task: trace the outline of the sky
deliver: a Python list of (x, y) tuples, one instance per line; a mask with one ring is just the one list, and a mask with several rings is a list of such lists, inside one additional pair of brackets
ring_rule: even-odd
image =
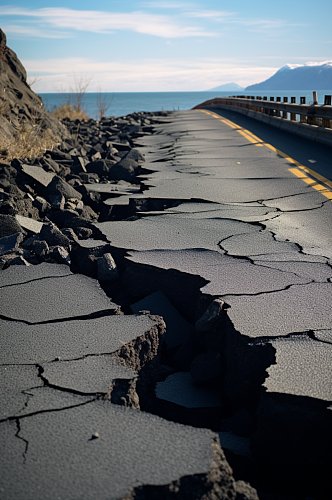
[(308, 62), (332, 60), (332, 0), (277, 0), (232, 0), (162, 1), (110, 0), (70, 0), (62, 1), (18, 0), (9, 5), (3, 0), (4, 5), (0, 5), (0, 26), (7, 36), (7, 45), (16, 52), (26, 69), (30, 78), (36, 80), (33, 86), (35, 92), (65, 92), (74, 90), (77, 85), (87, 83), (89, 92), (141, 92), (196, 91), (208, 90), (219, 85), (234, 82), (243, 87), (266, 80), (285, 64), (303, 64)]

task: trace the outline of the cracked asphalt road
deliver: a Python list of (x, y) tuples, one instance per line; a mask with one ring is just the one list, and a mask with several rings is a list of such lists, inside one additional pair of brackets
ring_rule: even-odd
[[(292, 157), (265, 146), (238, 133), (239, 127), (229, 125), (229, 120), (215, 114), (198, 111), (176, 112), (162, 124), (157, 126), (157, 134), (140, 140), (146, 159), (145, 167), (153, 172), (142, 177), (145, 198), (180, 199), (182, 204), (159, 213), (142, 213), (140, 219), (96, 224), (113, 246), (130, 250), (128, 258), (131, 262), (198, 275), (208, 282), (200, 289), (205, 294), (222, 297), (229, 306), (228, 315), (237, 330), (245, 337), (258, 339), (281, 337), (277, 346), (282, 345), (282, 338), (293, 334), (306, 335), (314, 331), (324, 332), (324, 339), (331, 341), (332, 307), (332, 204), (329, 198), (329, 186), (325, 185), (323, 191), (318, 191), (292, 172), (296, 162), (296, 148), (291, 148)], [(323, 370), (315, 369), (312, 374), (315, 383), (307, 386), (306, 396), (318, 398), (323, 386), (326, 395), (325, 368), (332, 363), (332, 349), (327, 345), (320, 361)], [(318, 158), (326, 176), (329, 150), (294, 137), (294, 142), (305, 143), (304, 151), (311, 158)], [(297, 394), (297, 376), (286, 388), (290, 394)], [(282, 134), (277, 134), (277, 147), (282, 149)], [(332, 401), (332, 385), (327, 383), (330, 401)], [(273, 137), (274, 129), (267, 138), (268, 130), (264, 137), (265, 142)], [(249, 121), (240, 116), (242, 125), (248, 126)], [(304, 162), (304, 153), (301, 149), (299, 159)], [(313, 342), (319, 342), (321, 337), (315, 336)], [(289, 149), (290, 137), (284, 145)], [(294, 376), (298, 365), (293, 363)], [(232, 120), (238, 117), (233, 112)]]
[[(224, 392), (235, 409), (253, 396), (252, 388), (247, 386), (247, 379), (263, 391), (258, 404), (259, 423), (253, 449), (256, 456), (268, 457), (277, 474), (284, 469), (272, 461), (284, 458), (285, 470), (292, 464), (293, 454), (287, 462), (283, 447), (295, 437), (296, 461), (311, 464), (298, 442), (316, 441), (315, 467), (330, 467), (325, 452), (330, 449), (332, 387), (329, 375), (332, 361), (332, 202), (290, 170), (295, 166), (274, 150), (250, 141), (229, 125), (206, 113), (192, 111), (173, 113), (156, 127), (157, 134), (139, 140), (146, 157), (145, 169), (152, 172), (140, 176), (145, 190), (139, 195), (125, 192), (115, 203), (127, 205), (131, 198), (178, 200), (178, 205), (161, 212), (141, 212), (139, 218), (95, 224), (114, 247), (127, 250), (126, 262), (160, 270), (176, 270), (183, 275), (199, 276), (204, 284), (200, 290), (203, 298), (221, 297), (228, 306), (227, 315), (233, 327), (226, 335), (226, 369)], [(142, 366), (135, 348), (149, 344), (152, 354), (157, 352), (156, 330), (161, 328), (156, 318), (148, 315), (134, 316), (115, 315), (119, 307), (110, 300), (95, 281), (82, 275), (73, 275), (66, 266), (42, 264), (25, 268), (12, 267), (2, 272), (0, 290), (1, 312), (1, 350), (0, 369), (2, 381), (0, 437), (5, 454), (0, 487), (0, 498), (40, 499), (51, 498), (122, 498), (139, 485), (164, 485), (181, 477), (210, 472), (216, 435), (209, 430), (180, 425), (132, 408), (123, 408), (108, 401), (101, 401), (116, 381), (134, 382)], [(157, 397), (189, 408), (219, 406), (219, 394), (191, 387), (188, 372), (178, 372), (157, 385)], [(251, 355), (256, 346), (262, 354), (261, 373), (267, 368), (267, 377), (256, 377), (257, 357)], [(283, 414), (292, 414), (292, 420), (283, 420)], [(265, 361), (265, 349), (272, 355)], [(298, 160), (305, 163), (302, 150)], [(127, 357), (118, 355), (124, 348)], [(278, 135), (278, 148), (283, 148)]]

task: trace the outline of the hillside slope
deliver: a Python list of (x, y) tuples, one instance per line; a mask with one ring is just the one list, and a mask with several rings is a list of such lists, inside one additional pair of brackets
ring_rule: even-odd
[(24, 67), (18, 58), (15, 52), (8, 47), (5, 33), (0, 28), (0, 133), (3, 138), (8, 139), (15, 134), (20, 127), (24, 124), (37, 125), (43, 130), (49, 130), (54, 137), (64, 137), (68, 135), (67, 129), (52, 115), (45, 110), (41, 97), (34, 93), (27, 82), (27, 74)]

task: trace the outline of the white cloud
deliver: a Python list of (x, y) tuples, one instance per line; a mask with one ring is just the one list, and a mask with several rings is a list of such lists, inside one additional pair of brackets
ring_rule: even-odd
[(68, 38), (72, 36), (70, 33), (66, 33), (57, 31), (53, 31), (26, 26), (18, 25), (2, 25), (3, 31), (7, 34), (13, 35), (14, 38), (17, 34), (20, 38), (23, 34), (25, 36), (43, 38), (48, 38), (55, 39)]
[(141, 3), (142, 7), (152, 8), (157, 9), (191, 9), (195, 7), (195, 4), (191, 3), (181, 2), (160, 2), (154, 1), (156, 2), (151, 1), (153, 2), (143, 2)]
[(244, 86), (264, 80), (273, 75), (280, 68), (268, 66), (264, 67), (252, 66), (244, 61), (236, 61), (228, 59), (198, 59), (193, 61), (183, 60), (179, 61), (167, 60), (146, 59), (121, 62), (97, 61), (80, 58), (69, 58), (65, 59), (35, 60), (24, 60), (23, 63), (29, 73), (34, 73), (41, 76), (41, 80), (33, 87), (36, 92), (53, 92), (69, 90), (75, 81), (73, 72), (92, 78), (89, 92), (98, 91), (98, 84), (102, 83), (103, 88), (108, 92), (125, 91), (131, 92), (150, 91), (191, 91), (206, 90), (224, 83), (228, 83), (232, 81)]
[(185, 14), (189, 17), (198, 18), (205, 18), (219, 21), (222, 20), (226, 20), (228, 21), (230, 17), (234, 17), (236, 13), (224, 11), (201, 10), (198, 11), (194, 11), (188, 12)]
[(68, 29), (79, 31), (102, 33), (107, 33), (119, 30), (127, 30), (139, 33), (165, 38), (204, 37), (214, 36), (216, 34), (205, 31), (202, 27), (182, 25), (178, 19), (168, 16), (145, 13), (141, 11), (126, 13), (80, 10), (76, 10), (65, 8), (52, 8), (30, 9), (10, 7), (0, 7), (0, 15), (15, 16), (24, 16), (33, 18), (37, 18), (57, 28)]

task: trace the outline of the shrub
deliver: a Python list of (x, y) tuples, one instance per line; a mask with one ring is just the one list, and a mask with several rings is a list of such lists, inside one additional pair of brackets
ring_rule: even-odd
[(39, 125), (27, 123), (22, 123), (14, 135), (9, 139), (0, 136), (0, 156), (1, 160), (9, 162), (15, 158), (21, 159), (24, 158), (35, 158), (40, 156), (46, 152), (46, 150), (51, 149), (57, 141), (49, 130), (42, 130)]
[(77, 119), (81, 121), (85, 120), (89, 120), (89, 118), (85, 112), (81, 109), (74, 107), (69, 104), (65, 104), (61, 106), (56, 108), (51, 112), (59, 119), (64, 119), (66, 118), (71, 120), (75, 120)]

